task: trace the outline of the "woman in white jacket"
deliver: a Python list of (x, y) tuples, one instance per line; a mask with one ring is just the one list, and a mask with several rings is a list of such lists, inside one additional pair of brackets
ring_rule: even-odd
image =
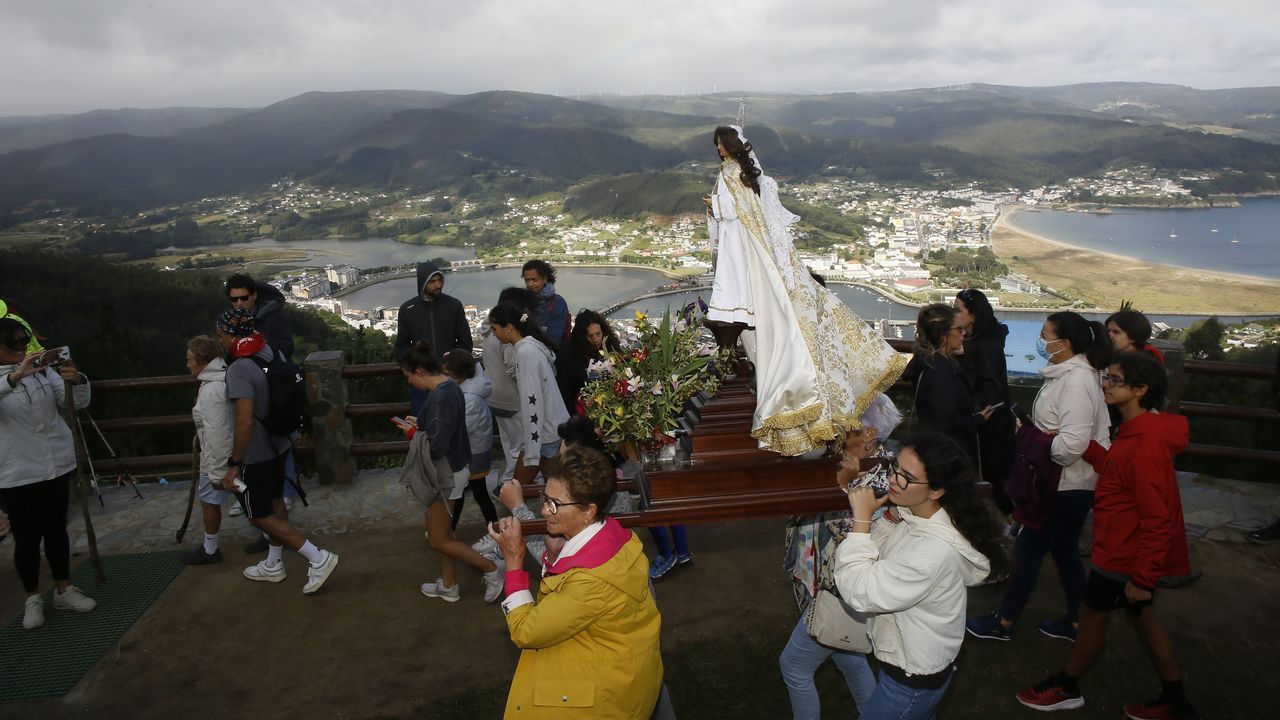
[(1049, 363), (1040, 371), (1045, 380), (1034, 402), (1032, 420), (1039, 430), (1051, 436), (1050, 459), (1063, 470), (1047, 521), (1042, 528), (1022, 527), (1016, 539), (1014, 550), (1016, 568), (997, 611), (968, 621), (967, 630), (976, 637), (1007, 641), (1033, 591), (1044, 555), (1053, 554), (1067, 603), (1065, 617), (1040, 621), (1040, 632), (1052, 637), (1074, 641), (1079, 607), (1085, 588), (1086, 576), (1078, 549), (1081, 528), (1092, 507), (1097, 474), (1082, 457), (1091, 440), (1109, 448), (1110, 419), (1101, 388), (1100, 371), (1107, 369), (1112, 348), (1106, 329), (1100, 322), (1090, 322), (1075, 312), (1052, 313), (1044, 322), (1036, 350)]
[[(953, 664), (963, 640), (967, 590), (1004, 565), (997, 524), (976, 490), (976, 475), (964, 450), (951, 437), (933, 431), (908, 438), (892, 469), (888, 495), (877, 499), (872, 488), (850, 483), (849, 500), (853, 513), (852, 530), (838, 546), (834, 574), (840, 597), (855, 610), (869, 614), (869, 637), (880, 666), (880, 680), (865, 707), (859, 707), (859, 720), (918, 720), (933, 718), (955, 670)], [(872, 520), (876, 509), (890, 501), (895, 507), (880, 520)]]
[(557, 433), (558, 426), (570, 418), (556, 382), (554, 366), (555, 355), (546, 336), (532, 321), (529, 312), (510, 302), (501, 302), (490, 311), (488, 318), (492, 334), (502, 342), (515, 348), (516, 380), (521, 408), (518, 413), (523, 429), (519, 444), (521, 449), (514, 478), (526, 485), (537, 477), (541, 464), (559, 453), (560, 439)]
[(203, 545), (183, 552), (179, 559), (188, 566), (220, 563), (223, 557), (217, 544), (226, 492), (213, 486), (211, 478), (221, 480), (227, 473), (233, 438), (233, 408), (228, 400), (225, 380), (227, 367), (220, 342), (202, 334), (187, 342), (186, 367), (200, 383), (192, 413), (200, 450), (200, 464), (197, 493), (200, 501), (204, 530)]
[(41, 363), (46, 353), (26, 351), (32, 335), (25, 325), (10, 317), (0, 319), (0, 500), (6, 509), (14, 543), (14, 564), (26, 592), (23, 627), (30, 630), (44, 625), (44, 602), (39, 591), (40, 552), (42, 544), (55, 583), (54, 608), (85, 612), (95, 609), (97, 603), (70, 583), (70, 545), (66, 527), (70, 485), (77, 464), (72, 434), (59, 409), (66, 404), (66, 383), (75, 386), (72, 399), (77, 410), (89, 405), (89, 385), (69, 358), (55, 366)]

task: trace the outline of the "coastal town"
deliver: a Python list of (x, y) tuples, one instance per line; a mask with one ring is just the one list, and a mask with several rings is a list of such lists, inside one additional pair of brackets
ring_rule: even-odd
[[(808, 240), (818, 232), (803, 221), (793, 231), (804, 263), (828, 280), (866, 285), (897, 301), (918, 304), (968, 286), (976, 279), (948, 274), (947, 259), (994, 256), (991, 233), (1008, 207), (1062, 207), (1081, 197), (1133, 198), (1136, 203), (1159, 197), (1175, 204), (1188, 194), (1180, 182), (1195, 179), (1162, 177), (1147, 169), (1128, 169), (1041, 187), (991, 192), (971, 183), (951, 189), (915, 188), (836, 178), (787, 186), (787, 198), (803, 206), (830, 208), (852, 221), (858, 232), (846, 235), (823, 233), (827, 246), (816, 250)], [(478, 259), (454, 263), (453, 270), (520, 263), (525, 257), (538, 256), (560, 264), (622, 264), (655, 267), (673, 274), (687, 287), (708, 284), (711, 262), (705, 221), (699, 216), (577, 220), (563, 209), (563, 197), (502, 198), (499, 209), (474, 218), (482, 203), (441, 194), (412, 196), (389, 202), (386, 194), (367, 194), (281, 182), (272, 188), (279, 194), (252, 200), (239, 198), (207, 199), (208, 211), (249, 224), (286, 212), (302, 213), (382, 201), (369, 217), (383, 224), (429, 221), (444, 238), (498, 230), (518, 239), (511, 246), (477, 250)], [(282, 273), (275, 279), (297, 302), (340, 315), (349, 324), (395, 334), (395, 308), (355, 308), (342, 301), (343, 289), (405, 275), (412, 267), (378, 269), (378, 277), (370, 277), (363, 268), (350, 264)], [(1009, 270), (1001, 263), (993, 262), (976, 274), (996, 302), (1008, 307), (1052, 307), (1070, 303), (1032, 278)], [(488, 308), (467, 308), (477, 327)]]

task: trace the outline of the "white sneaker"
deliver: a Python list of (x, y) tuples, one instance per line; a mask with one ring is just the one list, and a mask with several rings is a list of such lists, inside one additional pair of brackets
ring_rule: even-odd
[(27, 598), (25, 602), (25, 608), (23, 620), (23, 625), (24, 629), (35, 629), (41, 627), (44, 623), (43, 600), (42, 596), (37, 594)]
[(243, 515), (244, 510), (238, 501), (232, 504), (228, 511), (228, 515), (232, 517)]
[(322, 549), (322, 559), (317, 563), (308, 565), (308, 579), (303, 589), (303, 593), (308, 595), (316, 592), (323, 586), (338, 563), (340, 557), (335, 553)]
[(503, 593), (504, 585), (505, 565), (502, 559), (496, 561), (496, 566), (495, 570), (484, 574), (485, 589), (484, 600), (485, 603), (491, 603), (501, 598)]
[(74, 585), (69, 585), (65, 591), (61, 593), (55, 592), (53, 598), (53, 605), (55, 609), (64, 610), (71, 610), (77, 612), (89, 612), (96, 608), (97, 604), (95, 600), (86, 596)]
[(497, 548), (497, 543), (492, 537), (486, 534), (470, 546), (474, 551), (483, 556), (491, 550)]
[(460, 601), (460, 587), (456, 584), (451, 588), (445, 587), (442, 579), (438, 579), (434, 582), (421, 584), (420, 589), (421, 593), (428, 597), (438, 598), (451, 603)]
[(253, 566), (245, 568), (243, 572), (244, 577), (251, 580), (257, 581), (277, 583), (281, 582), (287, 578), (287, 573), (283, 562), (279, 562), (273, 566), (269, 565), (266, 559)]
[(286, 511), (291, 511), (294, 503), (292, 497), (283, 497), (283, 503), (285, 507)]

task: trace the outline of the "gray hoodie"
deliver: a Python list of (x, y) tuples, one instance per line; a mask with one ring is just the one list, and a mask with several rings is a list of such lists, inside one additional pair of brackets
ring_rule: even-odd
[(569, 416), (555, 379), (554, 362), (555, 355), (550, 349), (532, 337), (524, 337), (515, 344), (516, 381), (520, 408), (517, 413), (521, 419), (523, 428), (520, 446), (524, 453), (524, 464), (529, 467), (539, 464), (541, 444), (559, 442), (557, 427), (568, 420)]

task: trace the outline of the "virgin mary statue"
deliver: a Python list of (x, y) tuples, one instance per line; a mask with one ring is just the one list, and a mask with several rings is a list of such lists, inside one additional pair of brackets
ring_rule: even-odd
[(707, 321), (748, 326), (742, 342), (756, 370), (756, 407), (751, 431), (760, 448), (793, 457), (824, 446), (840, 433), (860, 429), (860, 420), (878, 393), (886, 391), (898, 378), (908, 362), (830, 291), (816, 281), (797, 256), (788, 230), (799, 218), (781, 206), (776, 181), (763, 174), (754, 152), (738, 126), (717, 127), (714, 141), (723, 160), (713, 196), (707, 196), (710, 235), (716, 268)]

